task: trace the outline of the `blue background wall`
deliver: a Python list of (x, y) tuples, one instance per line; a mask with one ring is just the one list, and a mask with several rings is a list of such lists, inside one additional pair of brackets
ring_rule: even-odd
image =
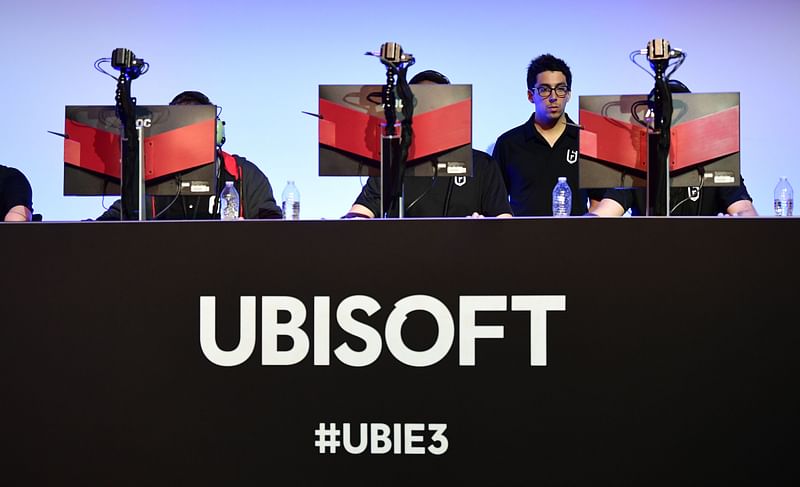
[(0, 61), (2, 65), (2, 103), (0, 163), (21, 168), (33, 184), (35, 209), (47, 220), (76, 220), (95, 217), (115, 198), (63, 197), (63, 141), (46, 130), (63, 131), (65, 104), (114, 104), (115, 81), (93, 70), (94, 59), (108, 56), (115, 47), (127, 47), (151, 64), (151, 71), (135, 82), (133, 91), (140, 104), (166, 104), (177, 93), (188, 88), (203, 91), (222, 107), (227, 126), (226, 150), (241, 154), (257, 163), (268, 176), (278, 197), (287, 179), (294, 179), (302, 194), (302, 218), (336, 218), (346, 212), (362, 185), (358, 177), (321, 178), (317, 174), (317, 120), (300, 112), (317, 110), (318, 84), (383, 83), (386, 71), (376, 59), (362, 55), (386, 41), (396, 41), (418, 59), (411, 72), (432, 68), (447, 74), (453, 82), (473, 84), (474, 147), (486, 150), (502, 132), (527, 120), (533, 109), (526, 99), (525, 72), (529, 59), (547, 51), (566, 59), (574, 72), (573, 97), (567, 113), (577, 119), (578, 95), (645, 93), (653, 86), (650, 78), (628, 61), (628, 52), (645, 47), (650, 38), (663, 37), (689, 54), (686, 63), (675, 75), (695, 92), (741, 91), (742, 117), (742, 171), (760, 214), (771, 214), (772, 191), (780, 175), (787, 175), (800, 192), (800, 174), (792, 147), (797, 137), (793, 116), (794, 94), (800, 85), (800, 60), (795, 33), (800, 17), (800, 3), (788, 0), (671, 1), (667, 11), (659, 11), (660, 4), (626, 0), (541, 2), (497, 0), (493, 2), (419, 1), (388, 3), (345, 0), (331, 3), (296, 0), (292, 2), (143, 0), (129, 3), (91, 0), (69, 2), (33, 1), (4, 3), (0, 17)]

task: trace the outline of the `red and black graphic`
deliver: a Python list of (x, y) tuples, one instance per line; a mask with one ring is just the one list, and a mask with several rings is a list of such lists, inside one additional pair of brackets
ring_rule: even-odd
[[(740, 117), (738, 93), (721, 93), (689, 94), (673, 94), (673, 112), (669, 158), (671, 185), (679, 187), (696, 186), (734, 186), (740, 183)], [(652, 116), (648, 108), (647, 95), (615, 95), (611, 96), (580, 96), (580, 121), (581, 187), (645, 187), (649, 151), (654, 150), (654, 141), (649, 139), (648, 129), (641, 122), (647, 123)]]
[[(216, 128), (215, 106), (138, 106), (136, 120), (143, 137), (142, 143), (144, 167), (143, 174), (148, 194), (174, 194), (181, 190), (181, 182), (195, 187), (193, 194), (210, 194), (214, 188), (214, 175)], [(119, 194), (119, 184), (121, 171), (121, 125), (114, 106), (67, 106), (65, 120), (64, 160), (65, 164), (64, 195), (102, 195)], [(196, 190), (208, 186), (208, 191)]]
[[(319, 173), (324, 176), (337, 175), (377, 175), (380, 167), (381, 155), (381, 138), (385, 121), (381, 96), (383, 87), (379, 85), (320, 85), (319, 90)], [(458, 176), (471, 175), (472, 104), (471, 85), (413, 85), (412, 89), (415, 99), (413, 122), (413, 137), (407, 164), (411, 174), (419, 176)], [(400, 115), (396, 132), (399, 134)]]

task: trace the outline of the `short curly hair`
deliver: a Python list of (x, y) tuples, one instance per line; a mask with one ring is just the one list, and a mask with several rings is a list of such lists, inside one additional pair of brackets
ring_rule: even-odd
[(562, 72), (566, 78), (567, 88), (571, 90), (572, 76), (570, 68), (565, 61), (548, 53), (539, 56), (532, 60), (528, 68), (527, 75), (527, 84), (529, 89), (533, 89), (536, 84), (538, 74), (547, 71), (551, 71)]

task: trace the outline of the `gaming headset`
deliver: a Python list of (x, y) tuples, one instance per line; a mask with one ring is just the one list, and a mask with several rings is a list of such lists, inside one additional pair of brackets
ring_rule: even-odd
[(217, 106), (216, 129), (216, 145), (218, 149), (224, 144), (226, 140), (225, 133), (225, 121), (220, 118), (220, 115), (222, 110), (221, 106)]

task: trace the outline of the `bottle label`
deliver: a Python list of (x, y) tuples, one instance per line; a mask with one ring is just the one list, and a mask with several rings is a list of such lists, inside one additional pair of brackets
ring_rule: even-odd
[(774, 210), (776, 216), (793, 216), (793, 199), (784, 200), (780, 199), (774, 199)]
[(285, 220), (299, 220), (299, 216), (300, 202), (295, 200), (290, 194), (283, 203), (282, 208)]

